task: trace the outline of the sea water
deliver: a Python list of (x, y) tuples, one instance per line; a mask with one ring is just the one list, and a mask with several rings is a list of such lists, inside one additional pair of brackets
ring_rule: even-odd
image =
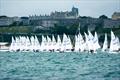
[(120, 54), (101, 53), (94, 54), (88, 53), (77, 53), (73, 52), (69, 53), (46, 53), (40, 52), (36, 53), (24, 52), (25, 53), (17, 52), (13, 52), (15, 53), (9, 52), (0, 52), (0, 80), (120, 80)]

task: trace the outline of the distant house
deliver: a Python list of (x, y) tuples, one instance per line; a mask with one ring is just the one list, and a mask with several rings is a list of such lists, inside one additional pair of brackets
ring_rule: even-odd
[(12, 19), (8, 17), (1, 17), (0, 20), (0, 27), (3, 26), (8, 26), (13, 23), (13, 19)]
[(28, 25), (29, 25), (29, 18), (27, 17), (22, 17), (21, 16), (20, 21), (22, 24), (20, 25), (25, 25), (23, 26)]
[(19, 22), (20, 20), (20, 18), (18, 17), (9, 17), (4, 16), (0, 17), (0, 27), (4, 26), (2, 27), (8, 26), (14, 23), (15, 22)]
[(120, 12), (114, 12), (112, 16), (113, 21), (114, 20), (116, 20), (120, 19)]

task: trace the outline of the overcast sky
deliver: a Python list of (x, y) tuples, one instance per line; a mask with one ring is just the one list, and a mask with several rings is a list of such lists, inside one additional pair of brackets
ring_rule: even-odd
[(53, 12), (56, 11), (71, 11), (71, 9), (73, 6), (78, 8), (79, 10), (79, 14), (80, 16), (84, 16), (99, 17), (99, 16), (104, 14), (108, 16), (108, 17), (112, 17), (111, 16), (115, 11), (120, 12), (120, 0), (0, 0), (0, 15), (15, 16), (23, 16), (36, 15), (34, 14), (38, 15), (42, 14), (42, 15), (46, 14), (50, 14), (53, 10)]

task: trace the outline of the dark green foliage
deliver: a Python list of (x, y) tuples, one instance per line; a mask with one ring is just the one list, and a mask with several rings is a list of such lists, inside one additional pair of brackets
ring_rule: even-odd
[(99, 15), (99, 19), (107, 19), (109, 18), (105, 15), (101, 15), (100, 17)]
[(53, 29), (54, 31), (52, 32), (59, 34), (64, 34), (62, 33), (71, 34), (73, 35), (76, 34), (77, 31), (79, 27), (78, 24), (74, 24), (70, 26), (60, 26), (56, 24), (55, 23), (55, 27)]

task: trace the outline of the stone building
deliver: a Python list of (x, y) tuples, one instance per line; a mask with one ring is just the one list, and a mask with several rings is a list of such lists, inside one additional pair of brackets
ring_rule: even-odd
[(0, 26), (8, 26), (12, 24), (13, 23), (13, 19), (8, 17), (4, 17), (0, 18)]
[(90, 30), (95, 30), (96, 26), (97, 28), (100, 23), (101, 25), (101, 20), (98, 18), (86, 17), (79, 17), (80, 27), (82, 28), (86, 28), (87, 29), (88, 28)]
[(71, 11), (67, 12), (69, 11), (63, 12), (56, 12), (58, 11), (52, 12), (50, 16), (54, 19), (63, 19), (68, 18), (69, 19), (74, 18), (78, 18), (78, 13), (79, 15), (78, 10), (78, 8), (73, 7)]
[(114, 12), (112, 16), (113, 21), (114, 20), (116, 20), (120, 19), (120, 12)]
[(27, 17), (21, 17), (20, 19), (20, 23), (21, 23), (23, 24), (20, 24), (24, 26), (29, 25), (29, 18)]
[(0, 27), (5, 27), (10, 25), (14, 23), (15, 22), (19, 22), (20, 20), (20, 18), (18, 17), (12, 17), (2, 16), (4, 17), (0, 17)]
[(45, 16), (39, 15), (40, 16), (35, 15), (33, 16), (29, 16), (29, 24), (33, 26), (37, 26), (50, 27), (54, 27), (54, 24), (60, 24), (61, 21), (63, 23), (62, 20), (66, 21), (68, 21), (63, 24), (68, 24), (67, 22), (71, 20), (79, 18), (78, 17), (78, 8), (73, 7), (71, 11), (67, 12), (69, 11), (63, 12), (56, 12), (58, 11), (53, 12), (49, 15), (43, 15)]

